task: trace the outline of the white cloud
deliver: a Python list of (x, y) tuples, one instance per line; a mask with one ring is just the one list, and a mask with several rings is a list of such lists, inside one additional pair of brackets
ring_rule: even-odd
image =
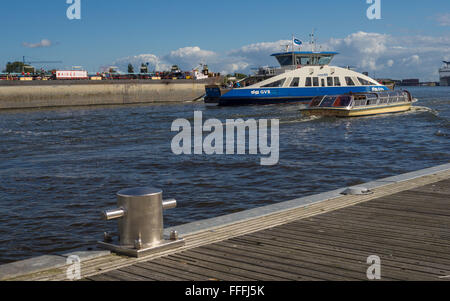
[(420, 62), (420, 56), (416, 55), (413, 55), (409, 57), (403, 59), (402, 62), (409, 65), (415, 64), (419, 64)]
[(118, 59), (112, 64), (118, 66), (121, 71), (127, 71), (127, 65), (131, 63), (134, 67), (135, 71), (138, 71), (141, 64), (145, 64), (149, 63), (150, 70), (167, 70), (171, 67), (166, 63), (162, 61), (159, 57), (153, 54), (141, 54), (139, 55), (126, 57)]
[(249, 63), (245, 62), (236, 62), (234, 63), (229, 63), (224, 65), (221, 71), (222, 74), (226, 74), (238, 72), (243, 72), (241, 71), (246, 70), (250, 67)]
[(385, 34), (358, 32), (341, 39), (331, 39), (324, 45), (341, 53), (335, 60), (334, 64), (343, 66), (348, 65), (356, 66), (361, 71), (369, 71), (372, 76), (396, 78), (417, 77), (425, 81), (438, 81), (437, 72), (442, 60), (450, 53), (450, 36), (437, 37), (429, 36), (410, 36), (396, 37)]
[(437, 15), (437, 22), (442, 26), (450, 26), (450, 13), (444, 13), (446, 14), (441, 14)]
[[(360, 31), (341, 38), (333, 38), (321, 43), (321, 50), (333, 50), (340, 53), (332, 64), (338, 66), (355, 66), (358, 71), (369, 71), (371, 76), (397, 78), (406, 78), (417, 77), (425, 81), (438, 81), (436, 70), (440, 67), (442, 59), (448, 59), (450, 51), (450, 36), (437, 37), (429, 36), (410, 36), (396, 37), (386, 34), (364, 32)], [(113, 62), (126, 71), (126, 66), (131, 62), (135, 65), (148, 62), (158, 70), (168, 70), (172, 64), (177, 64), (184, 70), (190, 70), (201, 62), (209, 65), (210, 70), (224, 74), (237, 72), (250, 73), (252, 69), (261, 66), (278, 66), (276, 60), (270, 54), (282, 51), (285, 45), (290, 44), (291, 40), (278, 40), (280, 41), (254, 43), (222, 53), (202, 49), (197, 46), (184, 47), (173, 51), (163, 56), (158, 56), (151, 54), (145, 54), (119, 59)], [(306, 45), (302, 50), (310, 50), (310, 46)]]
[(48, 47), (52, 46), (52, 42), (50, 40), (46, 39), (42, 39), (41, 41), (37, 43), (32, 43), (24, 42), (21, 44), (25, 47), (30, 48), (37, 48)]
[(163, 60), (169, 62), (173, 62), (173, 64), (177, 64), (180, 68), (185, 69), (185, 70), (194, 68), (200, 64), (200, 63), (204, 64), (208, 62), (213, 62), (217, 60), (217, 55), (214, 51), (203, 50), (197, 46), (192, 47), (187, 47), (181, 48), (171, 52), (163, 57)]

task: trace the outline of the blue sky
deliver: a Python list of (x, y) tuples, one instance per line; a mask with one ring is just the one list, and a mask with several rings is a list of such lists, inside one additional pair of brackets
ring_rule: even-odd
[[(222, 71), (247, 71), (258, 64), (276, 64), (266, 53), (278, 47), (281, 40), (288, 40), (292, 34), (306, 41), (312, 28), (316, 28), (318, 41), (328, 47), (336, 47), (347, 51), (336, 63), (353, 65), (387, 77), (395, 70), (396, 76), (434, 78), (433, 69), (422, 71), (418, 63), (430, 63), (428, 56), (432, 55), (438, 69), (441, 60), (450, 54), (450, 0), (421, 1), (417, 0), (381, 0), (382, 20), (369, 20), (365, 14), (369, 4), (364, 0), (280, 1), (248, 0), (235, 1), (195, 0), (190, 1), (116, 0), (81, 0), (81, 20), (70, 20), (65, 16), (68, 5), (65, 0), (21, 0), (17, 1), (1, 1), (0, 8), (2, 15), (0, 58), (1, 67), (8, 61), (21, 60), (23, 55), (32, 60), (62, 60), (61, 68), (82, 65), (92, 72), (111, 64), (123, 65), (127, 59), (134, 63), (140, 63), (140, 55), (153, 55), (161, 67), (174, 63), (177, 58), (184, 67), (201, 60)], [(376, 53), (357, 47), (367, 47), (361, 41), (375, 42), (384, 37), (385, 48)], [(246, 56), (242, 51), (249, 45), (263, 48), (258, 55)], [(406, 67), (407, 62), (416, 63), (418, 68), (398, 74), (398, 67)], [(406, 48), (410, 49), (401, 53), (390, 48), (393, 43), (397, 49)], [(417, 52), (412, 49), (417, 42)]]

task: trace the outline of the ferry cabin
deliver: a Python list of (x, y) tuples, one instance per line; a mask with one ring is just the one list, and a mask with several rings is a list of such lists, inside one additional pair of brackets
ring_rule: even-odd
[(376, 92), (390, 90), (385, 86), (367, 76), (349, 69), (340, 67), (328, 66), (337, 52), (286, 52), (273, 54), (280, 64), (281, 68), (268, 68), (266, 72), (271, 73), (271, 77), (257, 82), (251, 77), (242, 83), (243, 88), (238, 88), (220, 93), (219, 102), (220, 105), (231, 105), (276, 103), (281, 102), (298, 101), (309, 102), (314, 96), (334, 95), (353, 93)]

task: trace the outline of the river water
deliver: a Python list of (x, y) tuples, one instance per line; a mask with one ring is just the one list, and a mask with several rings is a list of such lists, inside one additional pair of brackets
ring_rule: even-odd
[[(299, 112), (302, 105), (296, 104), (240, 107), (207, 107), (201, 103), (152, 105), (81, 107), (53, 109), (1, 111), (0, 119), (0, 264), (36, 256), (92, 246), (101, 238), (104, 231), (116, 232), (116, 222), (103, 222), (100, 218), (101, 211), (115, 206), (115, 193), (124, 188), (139, 186), (153, 186), (163, 189), (165, 198), (177, 198), (179, 207), (165, 212), (165, 226), (172, 226), (231, 213), (300, 197), (450, 162), (450, 87), (425, 87), (409, 89), (419, 101), (411, 112), (381, 116), (347, 119), (325, 118), (303, 118)], [(276, 118), (280, 120), (280, 160), (276, 166), (260, 166), (260, 155), (217, 155), (177, 156), (171, 152), (171, 140), (177, 134), (171, 131), (171, 123), (179, 117), (193, 121), (194, 111), (202, 111), (204, 119), (216, 118), (224, 122), (228, 119), (267, 119)]]

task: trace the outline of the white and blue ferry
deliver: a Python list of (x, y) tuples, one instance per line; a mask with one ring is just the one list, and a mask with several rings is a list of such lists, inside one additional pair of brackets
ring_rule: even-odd
[(268, 104), (287, 102), (309, 102), (314, 96), (339, 95), (353, 93), (378, 92), (389, 90), (388, 87), (365, 75), (346, 68), (337, 67), (329, 65), (337, 52), (313, 51), (295, 51), (289, 51), (272, 54), (278, 61), (281, 67), (275, 68), (260, 68), (258, 73), (241, 81), (240, 86), (232, 89), (225, 89), (218, 86), (206, 86), (205, 103), (217, 103), (224, 106), (229, 105)]

